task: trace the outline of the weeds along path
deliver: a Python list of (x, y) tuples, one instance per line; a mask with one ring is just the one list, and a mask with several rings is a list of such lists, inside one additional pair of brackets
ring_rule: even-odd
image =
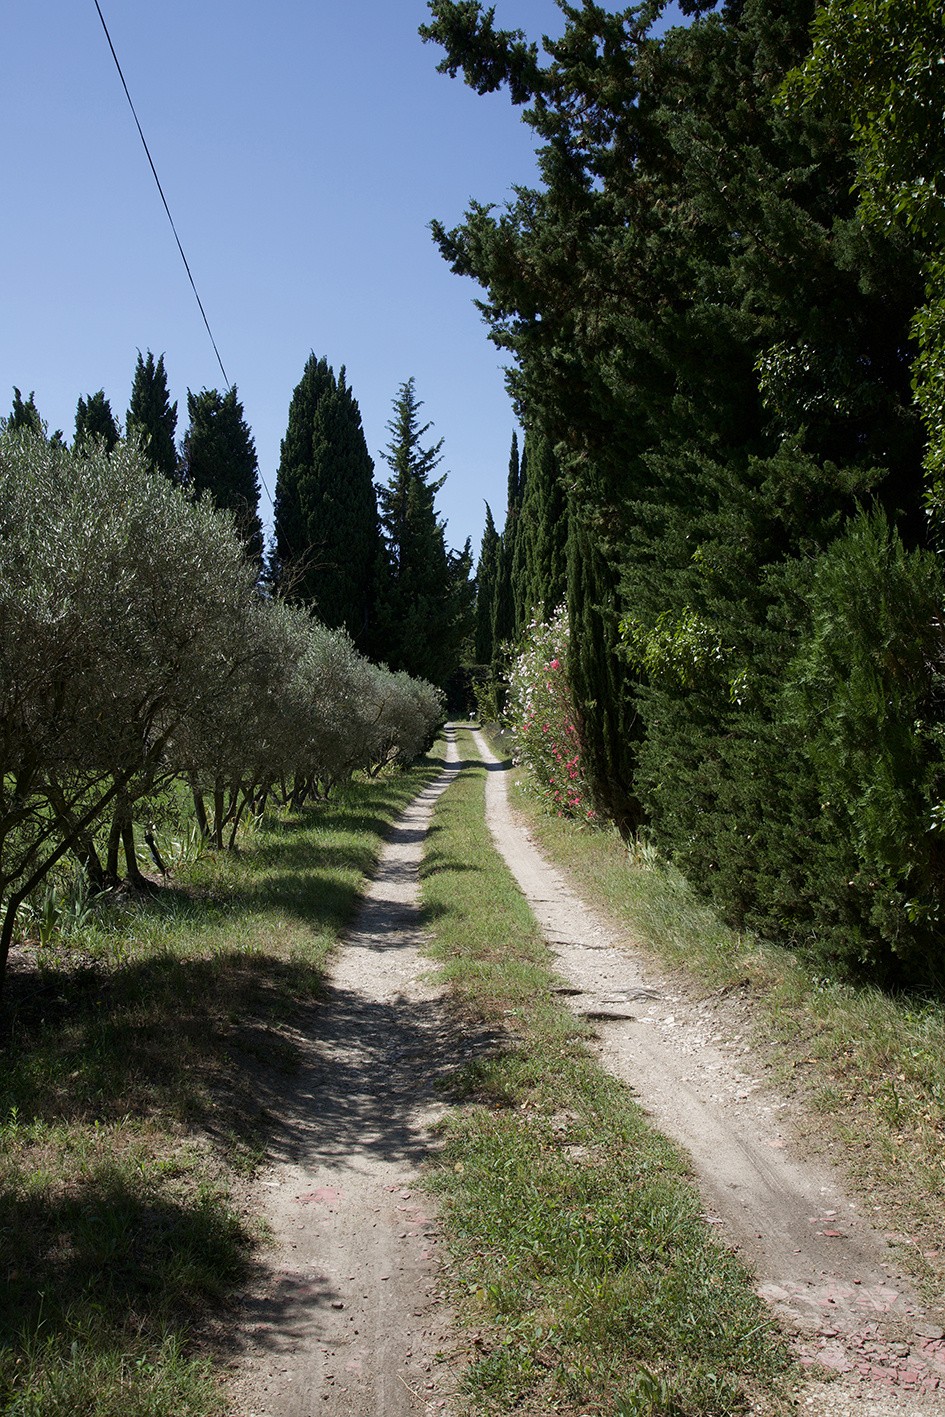
[(772, 1304), (811, 1376), (799, 1398), (800, 1410), (822, 1417), (916, 1417), (945, 1413), (945, 1339), (938, 1315), (926, 1314), (901, 1272), (890, 1244), (871, 1228), (866, 1214), (845, 1195), (836, 1174), (804, 1156), (791, 1134), (786, 1104), (768, 1091), (713, 1037), (706, 1013), (643, 967), (630, 942), (588, 909), (538, 851), (508, 808), (505, 773), (479, 733), (475, 735), (478, 751), (488, 766), (487, 817), (492, 834), (552, 947), (573, 1009), (595, 1023), (602, 1066), (628, 1083), (662, 1130), (684, 1146), (691, 1156), (710, 1219), (741, 1252), (757, 1276), (759, 1293)]
[(395, 825), (355, 925), (337, 954), (327, 990), (316, 1011), (316, 1037), (298, 1039), (304, 1061), (291, 1092), (272, 1103), (283, 1122), (260, 1182), (263, 1217), (273, 1232), (267, 1263), (245, 1301), (240, 1370), (233, 1391), (239, 1417), (429, 1417), (449, 1411), (449, 1373), (435, 1362), (448, 1337), (448, 1320), (436, 1292), (435, 1243), (428, 1202), (414, 1187), (418, 1166), (430, 1149), (430, 1128), (438, 1113), (436, 1079), (458, 1066), (463, 1041), (452, 1038), (435, 989), (424, 983), (418, 904), (418, 868), (433, 804), (457, 773), (455, 741), (449, 733), (446, 765), (440, 778), (416, 797)]

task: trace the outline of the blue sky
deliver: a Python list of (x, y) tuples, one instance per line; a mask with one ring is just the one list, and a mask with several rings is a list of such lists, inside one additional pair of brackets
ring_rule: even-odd
[[(450, 273), (428, 234), (430, 218), (458, 222), (470, 197), (500, 203), (535, 174), (531, 136), (503, 95), (480, 98), (435, 69), (441, 52), (416, 36), (427, 10), (419, 0), (162, 0), (100, 0), (229, 378), (236, 383), (256, 442), (262, 476), (272, 492), (289, 400), (310, 349), (345, 367), (362, 411), (369, 448), (377, 461), (396, 388), (411, 374), (443, 446), (448, 480), (439, 500), (452, 545), (481, 538), (484, 497), (501, 518), (513, 418), (496, 352), (472, 302), (476, 287)], [(43, 418), (72, 437), (76, 399), (103, 386), (117, 416), (124, 418), (137, 349), (163, 352), (183, 434), (187, 391), (223, 383), (91, 0), (49, 0), (6, 10), (0, 106), (5, 217), (0, 229), (1, 280), (0, 413), (9, 412), (14, 384), (35, 394)], [(552, 0), (498, 0), (497, 21), (535, 34), (558, 30), (560, 15)]]

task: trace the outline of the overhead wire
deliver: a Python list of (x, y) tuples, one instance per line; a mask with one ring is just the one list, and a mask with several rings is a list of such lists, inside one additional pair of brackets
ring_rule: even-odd
[[(231, 388), (231, 382), (224, 366), (202, 301), (199, 293), (148, 144), (134, 105), (122, 68), (105, 19), (98, 0), (93, 0), (133, 118), (183, 263), (209, 337), (227, 389)], [(272, 496), (260, 470), (259, 477), (270, 503), (274, 505)]]

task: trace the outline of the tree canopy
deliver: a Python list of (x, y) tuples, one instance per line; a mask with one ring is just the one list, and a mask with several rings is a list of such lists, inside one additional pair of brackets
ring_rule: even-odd
[(111, 451), (119, 441), (120, 433), (109, 402), (102, 389), (86, 398), (80, 397), (77, 404), (74, 440), (74, 447), (79, 448), (90, 445), (95, 439), (102, 442), (107, 451)]
[(138, 353), (126, 423), (126, 434), (129, 439), (136, 438), (142, 442), (153, 467), (174, 481), (178, 474), (178, 460), (175, 440), (177, 423), (177, 403), (170, 404), (163, 353), (156, 361), (150, 349), (145, 357)]
[(430, 479), (441, 461), (442, 439), (428, 445), (424, 441), (433, 424), (420, 422), (421, 401), (417, 398), (413, 377), (400, 386), (388, 427), (391, 439), (383, 456), (390, 470), (389, 482), (377, 488), (387, 562), (379, 617), (386, 661), (393, 667), (442, 686), (458, 668), (472, 632), (473, 588), (471, 584), (472, 558), (468, 541), (461, 553), (447, 551), (444, 525), (438, 517), (434, 501), (446, 478)]

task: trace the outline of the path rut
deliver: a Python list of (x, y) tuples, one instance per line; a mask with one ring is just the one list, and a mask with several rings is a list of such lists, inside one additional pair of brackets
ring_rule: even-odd
[(266, 1265), (244, 1301), (241, 1330), (242, 1364), (232, 1391), (240, 1417), (429, 1417), (450, 1412), (451, 1370), (438, 1356), (451, 1343), (450, 1315), (437, 1291), (436, 1230), (428, 1198), (415, 1189), (419, 1167), (436, 1145), (431, 1131), (443, 1107), (437, 1084), (460, 1064), (475, 1040), (458, 1037), (442, 1009), (440, 993), (425, 981), (419, 910), (418, 868), (434, 802), (457, 772), (455, 744), (449, 741), (445, 772), (407, 808), (392, 831), (354, 927), (339, 948), (313, 1036), (295, 1036), (303, 1062), (290, 1093), (278, 1100), (281, 1126), (260, 1181), (264, 1217), (273, 1233)]

